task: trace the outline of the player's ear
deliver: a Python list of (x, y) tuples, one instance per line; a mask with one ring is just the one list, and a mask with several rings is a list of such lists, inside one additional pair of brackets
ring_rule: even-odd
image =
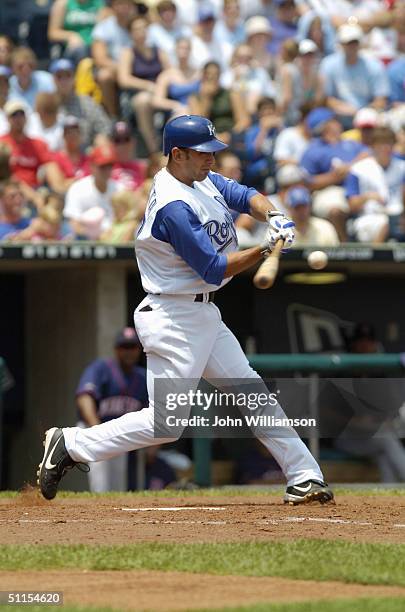
[(173, 149), (172, 147), (171, 153), (172, 159), (177, 162), (182, 161), (184, 156), (183, 155), (183, 151), (182, 149), (178, 147), (174, 147)]

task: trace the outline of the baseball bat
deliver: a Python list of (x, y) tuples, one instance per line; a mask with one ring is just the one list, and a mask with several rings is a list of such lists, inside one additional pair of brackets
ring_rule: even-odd
[(263, 289), (267, 289), (272, 287), (276, 278), (279, 266), (279, 262), (284, 241), (280, 239), (276, 244), (273, 250), (263, 263), (261, 264), (254, 277), (253, 282), (256, 288)]

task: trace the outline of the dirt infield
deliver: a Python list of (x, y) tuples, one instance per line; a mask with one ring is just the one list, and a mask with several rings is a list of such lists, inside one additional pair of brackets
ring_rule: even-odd
[(47, 502), (32, 492), (13, 499), (0, 499), (0, 541), (4, 544), (75, 544), (79, 543), (96, 544), (126, 544), (144, 541), (173, 542), (231, 542), (251, 540), (271, 541), (304, 538), (338, 539), (361, 542), (405, 543), (405, 497), (349, 495), (339, 496), (336, 505), (310, 505), (293, 507), (283, 504), (280, 498), (266, 495), (211, 497), (195, 495), (191, 498), (187, 496), (134, 498), (130, 496), (98, 499), (57, 499)]
[(148, 610), (175, 611), (238, 605), (246, 605), (262, 602), (287, 602), (343, 598), (378, 597), (405, 597), (405, 589), (398, 587), (364, 586), (343, 584), (339, 582), (322, 582), (293, 580), (278, 578), (263, 578), (235, 576), (217, 576), (176, 572), (136, 571), (83, 571), (65, 570), (48, 572), (0, 572), (0, 590), (31, 590), (60, 591), (64, 592), (64, 604), (71, 604), (109, 606), (119, 609)]

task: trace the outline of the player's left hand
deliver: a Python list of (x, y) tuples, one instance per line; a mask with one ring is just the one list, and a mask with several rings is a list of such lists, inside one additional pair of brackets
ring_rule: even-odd
[(279, 211), (268, 211), (267, 215), (268, 225), (265, 240), (270, 251), (272, 251), (276, 243), (281, 239), (285, 242), (282, 250), (282, 254), (288, 252), (293, 244), (295, 236), (294, 230), (295, 224), (292, 220)]

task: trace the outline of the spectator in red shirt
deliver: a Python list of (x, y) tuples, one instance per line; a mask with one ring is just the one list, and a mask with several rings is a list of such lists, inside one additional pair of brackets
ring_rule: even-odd
[(112, 174), (112, 179), (118, 181), (124, 185), (126, 190), (130, 191), (135, 190), (143, 184), (146, 174), (146, 169), (144, 164), (133, 159), (134, 155), (135, 142), (128, 124), (123, 121), (119, 121), (114, 125), (112, 133), (112, 140), (115, 147), (117, 160), (114, 166)]
[(68, 180), (70, 184), (76, 180), (88, 176), (91, 172), (90, 167), (89, 158), (82, 150), (82, 136), (80, 126), (80, 120), (76, 117), (71, 115), (65, 117), (63, 121), (63, 136), (64, 144), (63, 149), (54, 153), (54, 159), (58, 165), (64, 176)]
[[(6, 143), (11, 151), (10, 164), (12, 175), (21, 182), (26, 196), (32, 201), (32, 191), (38, 188), (42, 182), (47, 184), (52, 191), (63, 194), (66, 189), (64, 178), (56, 163), (52, 160), (52, 156), (45, 142), (41, 140), (28, 137), (25, 132), (26, 121), (25, 104), (16, 100), (7, 102), (4, 108), (9, 124), (9, 132), (0, 138), (0, 142)], [(38, 176), (38, 172), (41, 168), (43, 178), (41, 182)]]

